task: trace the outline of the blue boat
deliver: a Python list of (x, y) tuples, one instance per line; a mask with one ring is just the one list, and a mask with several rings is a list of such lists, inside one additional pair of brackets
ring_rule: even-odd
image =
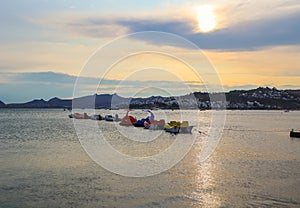
[(150, 122), (148, 121), (154, 120), (154, 115), (152, 111), (148, 110), (146, 111), (150, 113), (150, 116), (148, 116), (145, 118), (138, 120), (132, 124), (136, 127), (145, 127), (145, 122)]

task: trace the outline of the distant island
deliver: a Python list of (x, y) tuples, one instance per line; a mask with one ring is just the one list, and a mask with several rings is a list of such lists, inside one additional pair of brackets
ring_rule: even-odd
[(279, 90), (275, 88), (264, 87), (260, 87), (256, 89), (246, 90), (235, 90), (225, 93), (226, 97), (226, 102), (215, 100), (214, 102), (210, 102), (210, 96), (216, 96), (221, 93), (208, 94), (207, 92), (195, 92), (187, 95), (171, 97), (153, 96), (145, 98), (126, 98), (119, 96), (116, 94), (98, 94), (71, 99), (67, 99), (53, 98), (47, 101), (40, 99), (33, 100), (25, 103), (14, 103), (6, 104), (0, 101), (0, 108), (68, 108), (68, 109), (72, 108), (72, 101), (76, 108), (116, 109), (145, 109), (143, 108), (152, 109), (158, 108), (161, 109), (202, 109), (204, 110), (213, 108), (239, 110), (248, 110), (257, 109), (262, 110), (266, 109), (283, 110), (300, 110), (300, 90)]

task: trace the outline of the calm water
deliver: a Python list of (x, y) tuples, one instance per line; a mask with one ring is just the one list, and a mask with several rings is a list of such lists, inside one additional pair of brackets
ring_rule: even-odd
[[(111, 173), (98, 165), (89, 158), (78, 141), (72, 120), (67, 117), (68, 113), (61, 110), (48, 110), (0, 109), (1, 167), (0, 190), (0, 207), (11, 207), (300, 207), (300, 139), (289, 139), (289, 129), (294, 128), (300, 128), (300, 112), (262, 111), (227, 111), (226, 123), (222, 138), (215, 151), (205, 163), (199, 163), (197, 159), (201, 150), (201, 140), (203, 135), (198, 134), (196, 142), (185, 158), (172, 168), (158, 175), (142, 178), (130, 178)], [(165, 139), (141, 144), (133, 147), (125, 141), (116, 139), (113, 135), (115, 130), (110, 123), (98, 121), (101, 130), (105, 130), (110, 134), (109, 141), (124, 152), (132, 155), (152, 154), (168, 146), (177, 136), (166, 134), (159, 135)], [(201, 127), (205, 131), (210, 112), (205, 111), (200, 113), (203, 123)], [(184, 113), (189, 116), (192, 124), (198, 120), (192, 110)], [(176, 116), (172, 111), (165, 113), (169, 117)], [(97, 121), (83, 120), (86, 124)], [(119, 115), (124, 115), (124, 111), (119, 110)], [(145, 130), (145, 134), (151, 134), (151, 132)], [(158, 142), (160, 148), (155, 148)]]

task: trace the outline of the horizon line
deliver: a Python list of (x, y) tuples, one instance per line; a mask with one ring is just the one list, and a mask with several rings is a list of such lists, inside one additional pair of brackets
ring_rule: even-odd
[(152, 97), (180, 97), (189, 95), (193, 93), (206, 93), (211, 94), (226, 93), (224, 94), (234, 91), (247, 91), (256, 90), (260, 88), (264, 89), (268, 89), (282, 91), (300, 91), (300, 87), (299, 89), (287, 89), (289, 88), (283, 89), (278, 89), (277, 87), (273, 86), (272, 87), (268, 86), (257, 86), (259, 87), (248, 89), (234, 89), (221, 92), (212, 92), (210, 93), (206, 91), (195, 91), (188, 94), (185, 94), (173, 96), (153, 95), (151, 95), (143, 97), (131, 97), (121, 96), (116, 93), (105, 93), (97, 94), (99, 93), (85, 95), (77, 97), (65, 98), (61, 98), (57, 96), (51, 97), (50, 99), (38, 98), (34, 98), (28, 101), (22, 102), (14, 102), (6, 103), (1, 100), (1, 98), (0, 97), (0, 102), (4, 103), (5, 105), (14, 104), (22, 104), (34, 101), (43, 101), (48, 102), (53, 99), (66, 100), (71, 100), (86, 97), (104, 95), (112, 95), (110, 96), (116, 95), (123, 98), (128, 99), (136, 99), (140, 98), (144, 99)]

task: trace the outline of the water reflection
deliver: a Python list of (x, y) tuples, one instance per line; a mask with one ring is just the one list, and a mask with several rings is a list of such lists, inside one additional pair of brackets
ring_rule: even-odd
[[(216, 181), (221, 179), (215, 178), (215, 174), (214, 173), (216, 169), (216, 167), (213, 163), (213, 161), (210, 157), (206, 162), (201, 163), (197, 166), (197, 170), (195, 179), (196, 185), (196, 189), (192, 194), (192, 198), (197, 201), (201, 203), (201, 207), (210, 207), (212, 208), (221, 206), (221, 199), (219, 195), (215, 192), (216, 185)], [(196, 207), (200, 206), (199, 205), (199, 204), (195, 206)]]
[[(226, 128), (221, 141), (213, 155), (204, 163), (199, 164), (198, 157), (200, 153), (204, 136), (201, 133), (192, 149), (184, 159), (171, 169), (157, 176), (136, 179), (117, 176), (100, 167), (90, 159), (78, 142), (72, 120), (68, 118), (68, 113), (60, 110), (49, 110), (1, 109), (0, 113), (1, 151), (1, 176), (0, 195), (1, 207), (149, 207), (300, 207), (299, 189), (300, 161), (300, 139), (290, 139), (289, 135), (290, 127), (300, 122), (300, 111), (288, 114), (272, 111), (233, 111), (228, 113)], [(148, 143), (147, 148), (143, 143), (133, 146), (120, 138), (110, 137), (109, 142), (121, 151), (135, 155), (141, 155), (154, 154), (167, 147), (179, 137), (166, 134), (164, 138)], [(201, 130), (206, 133), (209, 125), (209, 117), (208, 112), (203, 112)], [(114, 135), (113, 124), (100, 121), (100, 128), (105, 129), (108, 134)], [(196, 123), (196, 115), (191, 111), (185, 111), (189, 115), (192, 126)], [(89, 121), (81, 120), (88, 125)], [(173, 112), (168, 112), (171, 117)]]

